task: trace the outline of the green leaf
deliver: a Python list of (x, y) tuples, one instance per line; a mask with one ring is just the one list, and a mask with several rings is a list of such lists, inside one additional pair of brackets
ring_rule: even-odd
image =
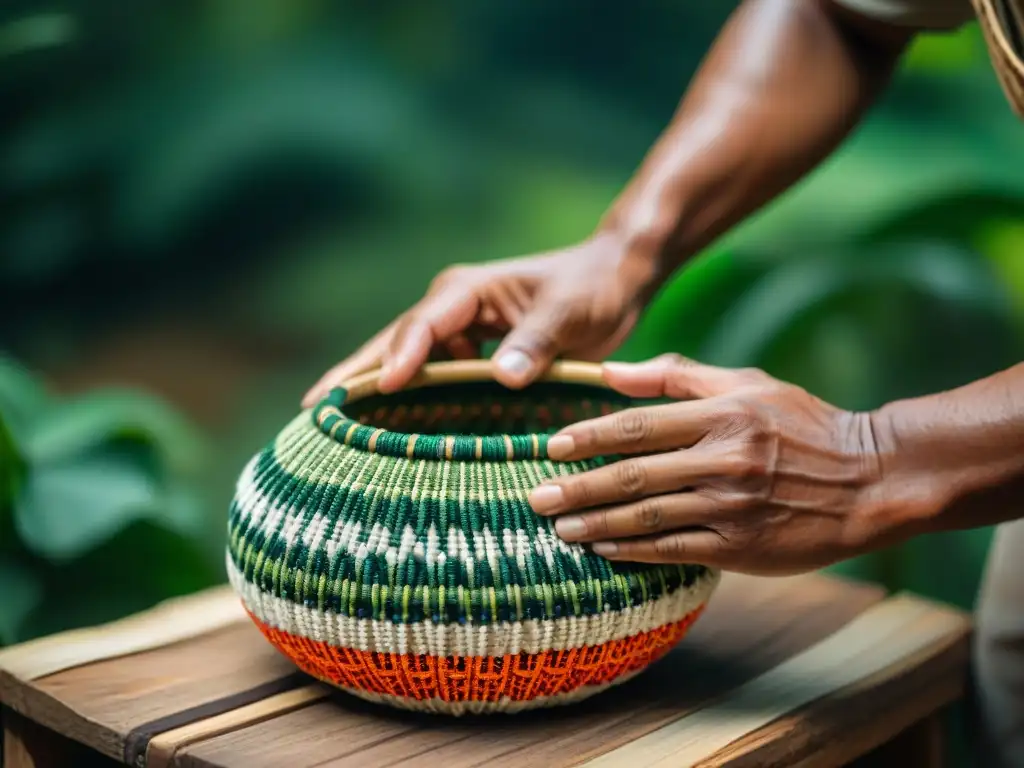
[(906, 72), (941, 74), (969, 69), (976, 66), (988, 64), (988, 58), (983, 38), (977, 25), (966, 25), (954, 33), (918, 35), (909, 47), (901, 62), (901, 68)]
[(1008, 296), (994, 280), (988, 265), (974, 254), (942, 246), (917, 244), (869, 254), (820, 255), (785, 264), (770, 272), (735, 303), (707, 342), (707, 348), (717, 365), (741, 367), (760, 359), (785, 329), (811, 310), (844, 294), (875, 291), (886, 285), (896, 285), (922, 294), (937, 301), (949, 303), (981, 314), (998, 316), (1008, 309)]
[(166, 461), (172, 470), (193, 471), (203, 462), (203, 442), (182, 418), (162, 401), (131, 391), (109, 389), (92, 393), (49, 409), (32, 423), (32, 429), (25, 442), (25, 451), (32, 465), (61, 461), (100, 448), (112, 442), (134, 442), (152, 452), (151, 460), (155, 472)]
[(0, 354), (0, 411), (7, 423), (7, 427), (12, 433), (20, 435), (28, 428), (29, 423), (45, 410), (49, 403), (49, 396), (39, 381), (17, 362)]
[[(847, 245), (927, 207), (936, 208), (962, 195), (1002, 197), (1019, 200), (1024, 196), (1024, 177), (1014, 171), (1024, 159), (1024, 144), (1019, 139), (1019, 125), (1009, 109), (991, 72), (943, 78), (940, 91), (927, 103), (921, 103), (925, 83), (906, 79), (891, 90), (888, 101), (880, 106), (840, 151), (807, 179), (726, 238), (728, 246), (744, 250), (772, 251), (781, 258), (813, 248)], [(929, 224), (942, 228), (942, 218), (929, 218)]]
[[(161, 527), (150, 521), (137, 521), (97, 548), (74, 560), (54, 565), (45, 571), (45, 600), (26, 621), (21, 632), (26, 639), (79, 627), (100, 624), (146, 609), (166, 598), (190, 593), (223, 581), (222, 571), (207, 560), (195, 540)], [(61, 611), (46, 610), (53, 605), (63, 606)]]
[(697, 356), (707, 337), (722, 316), (765, 272), (764, 266), (751, 259), (742, 258), (731, 252), (722, 250), (712, 250), (691, 261), (679, 274), (669, 281), (650, 305), (631, 337), (616, 356), (621, 359), (634, 360), (645, 359), (667, 352), (675, 352), (689, 356)]
[(148, 467), (132, 456), (132, 446), (112, 444), (89, 452), (58, 458), (31, 467), (15, 506), (15, 525), (24, 543), (35, 554), (55, 560), (66, 560), (80, 556), (107, 540), (138, 519), (157, 514), (161, 503), (161, 490)]
[(9, 535), (10, 522), (9, 517), (25, 467), (24, 461), (8, 427), (2, 411), (0, 411), (0, 549), (5, 543), (5, 537)]
[(982, 576), (993, 531), (992, 527), (969, 530), (944, 532), (917, 537), (899, 547), (896, 556), (896, 575), (894, 587), (909, 590), (933, 599), (949, 603), (969, 611), (975, 603), (977, 588)]
[(43, 585), (37, 574), (28, 567), (9, 556), (0, 555), (0, 627), (0, 645), (9, 645), (22, 640), (21, 629), (26, 620), (42, 603), (44, 591)]
[(72, 42), (78, 35), (76, 19), (71, 14), (50, 12), (24, 17), (0, 26), (0, 59), (66, 45)]

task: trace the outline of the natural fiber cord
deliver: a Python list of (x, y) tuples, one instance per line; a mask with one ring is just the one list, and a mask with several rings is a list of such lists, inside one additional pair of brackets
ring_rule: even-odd
[(579, 472), (614, 459), (559, 464), (546, 457), (547, 437), (564, 424), (626, 407), (630, 401), (606, 389), (565, 382), (546, 382), (516, 393), (487, 381), (428, 386), (389, 396), (373, 395), (346, 404), (346, 390), (334, 390), (319, 406), (298, 416), (243, 471), (230, 512), (228, 566), (231, 582), (264, 635), (304, 671), (364, 698), (400, 707), (447, 713), (511, 711), (579, 700), (637, 673), (676, 644), (697, 617), (718, 581), (718, 573), (700, 566), (617, 565), (556, 536), (552, 520), (534, 515), (527, 502), (527, 494), (545, 478)]

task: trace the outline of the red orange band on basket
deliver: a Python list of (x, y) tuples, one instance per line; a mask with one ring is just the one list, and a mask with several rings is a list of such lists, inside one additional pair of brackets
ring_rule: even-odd
[(586, 686), (600, 686), (641, 669), (665, 655), (686, 633), (703, 611), (703, 605), (680, 620), (643, 633), (598, 645), (533, 654), (523, 653), (492, 657), (449, 657), (364, 651), (333, 646), (276, 629), (250, 614), (263, 635), (307, 674), (354, 692), (422, 701), (434, 699), (450, 702), (509, 700), (515, 702), (566, 695)]

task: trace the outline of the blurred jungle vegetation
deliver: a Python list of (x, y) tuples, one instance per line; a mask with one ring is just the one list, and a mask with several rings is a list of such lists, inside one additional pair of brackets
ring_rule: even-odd
[[(114, 617), (220, 580), (225, 509), (241, 464), (298, 408), (298, 399), (315, 377), (417, 299), (431, 277), (447, 264), (497, 258), (568, 244), (587, 235), (667, 121), (733, 3), (557, 3), (517, 0), (376, 3), (333, 0), (189, 0), (127, 3), (110, 0), (8, 0), (0, 10), (0, 545), (0, 644)], [(672, 350), (723, 365), (758, 365), (843, 407), (868, 408), (896, 398), (955, 386), (1020, 361), (1024, 344), (1024, 133), (1003, 100), (975, 25), (953, 35), (923, 37), (914, 45), (882, 103), (840, 153), (806, 182), (703, 254), (667, 286), (619, 357), (633, 360)], [(989, 530), (928, 537), (837, 569), (970, 607), (988, 544)]]

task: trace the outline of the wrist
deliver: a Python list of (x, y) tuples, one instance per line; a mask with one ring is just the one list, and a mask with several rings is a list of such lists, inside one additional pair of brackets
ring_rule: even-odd
[(662, 201), (639, 202), (628, 188), (603, 217), (593, 237), (611, 244), (623, 269), (628, 275), (629, 284), (635, 289), (644, 303), (650, 300), (664, 284), (693, 254), (678, 241), (681, 216), (681, 204)]
[(878, 452), (881, 482), (875, 501), (875, 514), (888, 525), (908, 535), (981, 526), (1016, 518), (1020, 515), (1024, 476), (1020, 436), (1014, 434), (1019, 419), (970, 407), (986, 401), (967, 397), (968, 389), (889, 403), (871, 413), (871, 421)]
[(863, 414), (872, 439), (873, 457), (876, 469), (876, 480), (865, 495), (862, 513), (886, 540), (900, 539), (932, 530), (941, 511), (949, 501), (943, 492), (949, 488), (938, 480), (934, 471), (920, 456), (916, 438), (909, 429), (899, 401)]

